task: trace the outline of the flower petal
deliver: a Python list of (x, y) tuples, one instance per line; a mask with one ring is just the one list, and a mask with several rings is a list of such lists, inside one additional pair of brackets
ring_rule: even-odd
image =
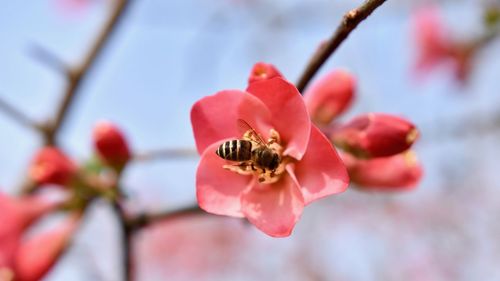
[(242, 210), (249, 221), (262, 231), (271, 236), (276, 237), (285, 237), (290, 235), (296, 223), (300, 217), (304, 206), (304, 202), (300, 190), (296, 181), (292, 176), (286, 173), (280, 181), (271, 185), (268, 184), (264, 185), (254, 181), (253, 186), (243, 193), (241, 198)]
[(247, 91), (258, 98), (267, 105), (272, 115), (272, 123), (280, 135), (283, 142), (286, 148), (283, 154), (288, 155), (300, 160), (304, 154), (309, 140), (311, 122), (303, 99), (295, 86), (279, 77), (256, 82), (249, 85)]
[(270, 128), (270, 113), (265, 104), (257, 98), (244, 92), (236, 90), (228, 90), (219, 92), (214, 95), (205, 97), (194, 104), (191, 111), (191, 120), (198, 153), (202, 154), (205, 149), (210, 145), (220, 140), (235, 137), (240, 138), (242, 134), (239, 129), (237, 123), (237, 119), (243, 119), (253, 126), (259, 132), (267, 132)]
[(300, 185), (304, 200), (306, 205), (320, 198), (345, 191), (349, 182), (349, 177), (346, 169), (335, 149), (329, 141), (314, 124), (311, 129), (311, 135), (308, 147), (306, 153), (302, 159), (295, 164), (294, 173)]
[(240, 198), (241, 194), (248, 186), (252, 178), (251, 176), (241, 175), (223, 168), (223, 165), (230, 163), (220, 158), (215, 152), (220, 143), (216, 143), (209, 146), (203, 153), (197, 171), (196, 177), (197, 199), (200, 207), (206, 211), (214, 214), (231, 216), (236, 217), (243, 217), (241, 210)]

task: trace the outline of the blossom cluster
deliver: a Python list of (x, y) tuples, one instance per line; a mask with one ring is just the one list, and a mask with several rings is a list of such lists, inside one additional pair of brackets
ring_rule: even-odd
[[(408, 151), (419, 135), (414, 125), (402, 118), (385, 114), (367, 113), (343, 124), (334, 120), (349, 107), (354, 97), (356, 82), (352, 75), (344, 71), (334, 71), (314, 83), (303, 97), (294, 85), (287, 81), (275, 66), (258, 62), (252, 69), (247, 90), (226, 90), (203, 98), (193, 105), (191, 113), (192, 126), (197, 148), (201, 156), (196, 176), (197, 199), (201, 208), (210, 213), (235, 217), (244, 217), (266, 234), (276, 237), (289, 237), (305, 206), (326, 196), (343, 192), (347, 188), (350, 176), (352, 181), (362, 186), (397, 189), (415, 186), (421, 175), (421, 168), (414, 156), (411, 160)], [(343, 149), (342, 159), (333, 144)], [(244, 120), (245, 126), (241, 128), (239, 120)]]

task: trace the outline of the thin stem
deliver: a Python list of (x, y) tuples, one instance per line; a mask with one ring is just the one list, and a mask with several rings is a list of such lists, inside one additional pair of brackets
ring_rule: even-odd
[(133, 276), (134, 272), (133, 251), (133, 230), (127, 222), (127, 219), (125, 211), (122, 206), (118, 202), (114, 202), (113, 207), (119, 223), (122, 234), (122, 263), (124, 278), (125, 281), (130, 281), (134, 280)]
[(32, 120), (27, 116), (23, 113), (2, 99), (0, 99), (0, 111), (4, 112), (5, 114), (20, 124), (36, 131), (42, 131), (41, 126)]
[(316, 53), (311, 59), (297, 83), (297, 88), (301, 94), (310, 81), (319, 69), (356, 27), (372, 13), (377, 8), (387, 1), (385, 0), (366, 0), (363, 4), (344, 15), (342, 20), (332, 36)]
[(132, 218), (128, 220), (128, 225), (131, 229), (135, 231), (157, 222), (162, 222), (174, 219), (181, 217), (193, 215), (198, 214), (208, 214), (198, 207), (198, 205), (191, 205), (193, 206), (188, 206), (180, 209), (164, 211), (156, 213), (144, 213)]
[(195, 148), (167, 148), (166, 149), (162, 149), (149, 151), (141, 153), (134, 155), (133, 160), (138, 162), (147, 161), (162, 160), (166, 160), (182, 158), (196, 158), (199, 156)]
[(95, 62), (114, 32), (126, 9), (132, 1), (126, 0), (116, 0), (115, 4), (109, 18), (104, 24), (93, 45), (80, 66), (69, 69), (68, 76), (69, 83), (54, 116), (53, 122), (50, 123), (44, 139), (45, 144), (54, 144), (58, 133), (65, 123), (67, 115), (81, 87), (83, 81), (87, 76)]

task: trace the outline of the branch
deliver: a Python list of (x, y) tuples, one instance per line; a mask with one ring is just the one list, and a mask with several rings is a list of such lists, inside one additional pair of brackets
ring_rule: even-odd
[(2, 99), (0, 99), (0, 111), (4, 112), (5, 114), (22, 125), (32, 129), (36, 131), (40, 131), (42, 130), (41, 126), (32, 120), (27, 116), (23, 113)]
[(80, 66), (69, 69), (68, 76), (69, 83), (61, 101), (57, 109), (53, 120), (49, 125), (46, 131), (44, 140), (45, 144), (54, 144), (58, 133), (65, 123), (69, 110), (81, 88), (82, 82), (87, 76), (90, 70), (101, 53), (105, 45), (109, 40), (115, 30), (125, 11), (131, 1), (127, 0), (117, 0), (108, 19), (104, 24), (102, 29), (98, 35), (96, 40)]
[(117, 217), (122, 233), (122, 265), (124, 272), (124, 281), (130, 281), (134, 280), (133, 276), (134, 272), (133, 251), (133, 230), (127, 223), (127, 217), (125, 211), (119, 202), (113, 202), (113, 208)]
[(193, 205), (187, 207), (175, 210), (170, 210), (157, 213), (152, 213), (150, 214), (144, 213), (132, 218), (128, 220), (128, 226), (134, 231), (138, 230), (156, 222), (172, 220), (181, 217), (188, 216), (198, 214), (209, 214), (204, 211), (197, 206), (199, 205)]
[(40, 62), (62, 74), (65, 76), (69, 77), (70, 74), (70, 70), (66, 64), (56, 55), (38, 44), (34, 43), (30, 45), (28, 50), (30, 55), (35, 59)]
[(166, 149), (162, 149), (139, 153), (133, 156), (133, 160), (140, 162), (145, 161), (164, 160), (182, 158), (196, 158), (200, 156), (198, 154), (195, 148), (168, 148)]
[(301, 94), (312, 78), (319, 69), (356, 27), (372, 13), (377, 8), (387, 1), (385, 0), (366, 0), (363, 4), (344, 15), (340, 24), (330, 39), (316, 53), (311, 59), (302, 75), (297, 82), (297, 88)]
[[(81, 82), (85, 79), (91, 68), (94, 64), (105, 45), (109, 40), (119, 22), (123, 17), (127, 8), (132, 1), (128, 0), (117, 0), (112, 10), (108, 19), (104, 24), (88, 54), (85, 57), (81, 66), (72, 68), (66, 68), (69, 83), (61, 101), (55, 111), (55, 116), (52, 122), (48, 122), (42, 126), (40, 126), (44, 139), (44, 145), (54, 145), (56, 142), (56, 137), (60, 130), (64, 125), (68, 113), (71, 106), (74, 102), (75, 98), (79, 92), (81, 86)], [(27, 179), (20, 187), (21, 193), (26, 194), (33, 192), (37, 184)]]

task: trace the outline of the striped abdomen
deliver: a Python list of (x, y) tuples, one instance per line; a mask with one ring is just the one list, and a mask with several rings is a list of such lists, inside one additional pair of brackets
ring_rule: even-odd
[(245, 140), (232, 140), (222, 143), (216, 151), (216, 154), (220, 157), (227, 160), (236, 161), (247, 161), (251, 159), (252, 155), (251, 151), (252, 149), (252, 142)]

